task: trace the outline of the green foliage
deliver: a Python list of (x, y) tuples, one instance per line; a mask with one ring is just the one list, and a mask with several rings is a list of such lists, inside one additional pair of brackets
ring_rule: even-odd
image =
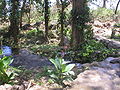
[(72, 49), (74, 50), (69, 50), (68, 53), (67, 57), (68, 56), (72, 58), (72, 60), (74, 60), (81, 63), (86, 63), (96, 61), (100, 61), (104, 59), (109, 55), (112, 53), (113, 53), (114, 50), (112, 49), (108, 49), (101, 43), (97, 41), (93, 40), (90, 40), (88, 41), (77, 49), (78, 50), (74, 49), (76, 50)]
[(35, 47), (35, 45), (32, 47), (30, 47), (32, 51), (38, 54), (42, 54), (40, 55), (45, 56), (51, 58), (55, 58), (55, 57), (58, 53), (60, 51), (60, 47), (55, 45), (50, 44), (52, 45), (48, 44), (50, 45), (36, 45)]
[(92, 14), (94, 18), (95, 18), (102, 21), (106, 21), (111, 19), (114, 13), (113, 10), (112, 10), (105, 8), (97, 8), (99, 9), (93, 10), (91, 12)]
[(35, 36), (43, 36), (44, 34), (42, 30), (41, 30), (34, 29), (30, 30), (26, 33), (28, 37)]
[(13, 73), (7, 70), (11, 67), (9, 65), (11, 64), (13, 60), (11, 60), (11, 57), (5, 56), (2, 58), (0, 58), (0, 86), (1, 84), (10, 83), (10, 81), (13, 75)]
[(85, 41), (93, 39), (94, 34), (92, 28), (92, 26), (88, 25), (85, 27), (88, 28), (84, 30), (84, 37)]
[[(66, 34), (64, 29), (69, 29), (67, 27), (69, 23), (68, 21), (69, 19), (69, 14), (67, 8), (66, 10), (67, 6), (71, 3), (67, 0), (60, 0), (61, 4), (61, 8), (58, 9), (58, 16), (59, 20), (58, 18), (58, 24), (60, 24), (61, 29), (63, 24), (63, 34), (66, 35)], [(62, 34), (62, 33), (61, 32), (61, 34)]]
[(49, 74), (50, 72), (50, 77), (57, 83), (60, 85), (64, 86), (64, 82), (62, 81), (68, 80), (72, 80), (72, 75), (74, 75), (74, 73), (75, 72), (71, 71), (75, 65), (76, 64), (69, 64), (67, 65), (65, 61), (63, 61), (65, 60), (61, 58), (57, 58), (55, 59), (50, 59), (51, 63), (53, 63), (55, 67), (56, 68), (52, 70), (48, 70)]

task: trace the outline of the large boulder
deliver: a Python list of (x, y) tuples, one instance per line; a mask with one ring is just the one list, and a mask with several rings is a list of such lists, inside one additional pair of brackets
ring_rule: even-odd
[[(117, 62), (119, 61), (118, 58), (108, 57), (108, 58), (101, 62), (96, 62), (83, 64), (82, 67), (82, 68), (87, 69), (89, 70), (86, 70), (78, 75), (76, 79), (71, 83), (71, 88), (67, 89), (70, 90), (120, 90), (120, 64)], [(114, 62), (114, 64), (112, 63), (110, 62)]]
[(19, 50), (19, 54), (17, 55), (15, 55), (13, 56), (14, 60), (12, 64), (11, 65), (16, 67), (21, 66), (28, 69), (33, 68), (38, 68), (46, 66), (50, 66), (51, 64), (49, 60), (47, 59), (49, 58), (43, 57), (39, 55), (34, 54), (28, 50), (24, 49), (20, 49), (22, 50)]
[(110, 63), (117, 64), (115, 63), (119, 63), (120, 65), (120, 57), (118, 58), (116, 58), (110, 61)]
[(86, 70), (86, 71), (78, 75), (78, 77), (73, 81), (72, 86), (69, 90), (120, 90), (120, 78), (116, 75), (114, 70), (108, 70), (110, 71), (106, 70), (101, 71), (99, 70)]
[(106, 38), (106, 37), (95, 35), (97, 36), (94, 36), (95, 39), (103, 43), (105, 44), (103, 45), (105, 45), (109, 48), (119, 49), (120, 47), (120, 42), (115, 40), (109, 39)]

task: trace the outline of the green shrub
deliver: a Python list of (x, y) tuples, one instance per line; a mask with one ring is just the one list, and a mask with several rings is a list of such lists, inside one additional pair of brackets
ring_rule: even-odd
[(113, 49), (109, 49), (104, 46), (105, 45), (97, 41), (93, 40), (88, 40), (88, 41), (77, 49), (78, 50), (74, 49), (70, 50), (66, 53), (69, 53), (65, 56), (70, 57), (71, 57), (72, 60), (75, 61), (82, 63), (86, 63), (96, 61), (100, 61), (104, 59), (109, 55), (112, 53), (113, 53)]
[(7, 83), (10, 83), (10, 81), (13, 75), (13, 73), (7, 70), (11, 67), (9, 65), (11, 64), (13, 60), (12, 60), (10, 56), (5, 56), (2, 58), (0, 58), (0, 85)]
[(72, 80), (72, 75), (74, 75), (74, 73), (75, 72), (71, 71), (75, 65), (76, 64), (69, 64), (67, 65), (65, 61), (63, 61), (65, 60), (61, 58), (57, 58), (55, 59), (50, 59), (50, 61), (54, 64), (55, 68), (56, 69), (51, 70), (47, 70), (49, 71), (50, 74), (51, 72), (50, 76), (54, 81), (60, 85), (62, 85), (64, 88), (65, 85), (63, 81), (68, 80)]
[(42, 44), (44, 45), (35, 45), (32, 47), (30, 47), (33, 52), (40, 54), (43, 56), (45, 56), (49, 58), (55, 58), (55, 57), (58, 53), (60, 51), (60, 47), (52, 44), (47, 44), (49, 45), (46, 44)]
[(29, 30), (27, 33), (28, 38), (29, 37), (34, 36), (43, 36), (44, 34), (42, 30), (32, 29), (34, 30)]

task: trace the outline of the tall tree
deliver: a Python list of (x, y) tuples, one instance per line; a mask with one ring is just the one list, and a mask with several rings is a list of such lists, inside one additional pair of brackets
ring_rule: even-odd
[(62, 5), (60, 13), (60, 18), (61, 30), (61, 40), (60, 45), (63, 46), (64, 44), (64, 32), (63, 34), (64, 28), (64, 8), (65, 10), (64, 1), (63, 0), (59, 0), (61, 1), (61, 7)]
[(8, 34), (9, 37), (13, 37), (14, 41), (14, 44), (17, 45), (18, 44), (18, 40), (19, 28), (19, 0), (11, 0), (11, 7), (10, 20), (10, 24)]
[(48, 40), (48, 33), (49, 27), (48, 29), (49, 17), (49, 4), (48, 0), (44, 0), (44, 13), (45, 25), (45, 37), (47, 42)]
[(120, 2), (120, 0), (119, 0), (116, 6), (115, 13), (116, 15), (118, 7)]
[(65, 21), (66, 17), (66, 14), (65, 9), (69, 4), (68, 0), (60, 0), (61, 4), (61, 8), (59, 12), (60, 16), (59, 14), (60, 18), (60, 21), (59, 19), (61, 28), (61, 32), (60, 35), (61, 33), (61, 38), (60, 45), (63, 46), (64, 46), (64, 35), (65, 37), (64, 32), (65, 23), (66, 19)]
[(102, 8), (106, 8), (106, 4), (107, 0), (103, 0), (103, 4)]
[(90, 21), (89, 16), (89, 8), (87, 6), (87, 0), (72, 0), (72, 27), (71, 42), (71, 46), (78, 46), (83, 43), (85, 38), (84, 37), (84, 31), (87, 27), (86, 23)]

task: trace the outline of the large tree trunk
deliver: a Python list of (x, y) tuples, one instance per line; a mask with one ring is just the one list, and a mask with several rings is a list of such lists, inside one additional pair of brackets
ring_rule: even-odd
[(48, 31), (49, 27), (48, 29), (49, 17), (49, 4), (48, 0), (44, 0), (45, 6), (45, 11), (44, 15), (45, 23), (45, 36), (47, 43), (48, 41)]
[(82, 21), (83, 19), (84, 18), (80, 17), (81, 16), (79, 15), (84, 16), (83, 13), (84, 15), (83, 11), (84, 13), (83, 9), (84, 11), (85, 1), (83, 0), (73, 0), (72, 3), (72, 29), (71, 42), (71, 46), (77, 46), (83, 43), (84, 39), (84, 31), (82, 25), (84, 25), (84, 23), (80, 22), (79, 24), (79, 20), (81, 20)]
[(12, 47), (15, 48), (19, 47), (18, 46), (18, 42), (19, 28), (19, 11), (18, 13), (19, 0), (11, 0), (11, 8), (10, 19), (10, 23), (9, 30), (7, 35), (9, 36), (7, 37), (13, 37), (13, 40), (14, 42)]
[(17, 43), (18, 41), (18, 37), (17, 37), (19, 33), (19, 14), (18, 16), (19, 13), (18, 12), (19, 0), (11, 0), (12, 6), (12, 8), (10, 16), (10, 22), (9, 31), (10, 37), (11, 35), (14, 39), (14, 43)]

